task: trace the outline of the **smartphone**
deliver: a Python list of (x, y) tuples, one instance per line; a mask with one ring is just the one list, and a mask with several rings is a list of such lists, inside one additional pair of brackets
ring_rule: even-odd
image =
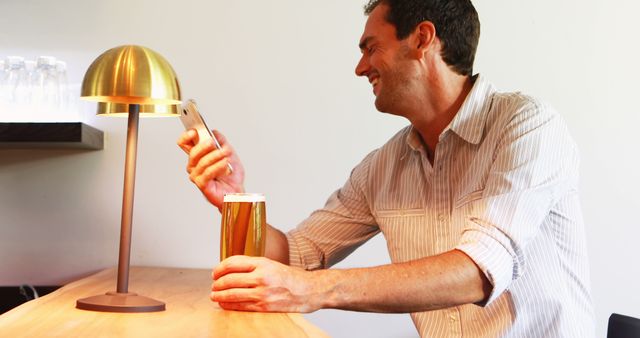
[[(221, 149), (221, 146), (219, 142), (208, 127), (206, 123), (200, 113), (197, 107), (195, 100), (189, 98), (182, 106), (182, 112), (181, 110), (180, 118), (186, 130), (193, 129), (197, 131), (199, 142), (206, 140), (213, 140), (214, 143), (217, 149)], [(233, 168), (229, 162), (228, 167), (231, 172), (233, 172)]]

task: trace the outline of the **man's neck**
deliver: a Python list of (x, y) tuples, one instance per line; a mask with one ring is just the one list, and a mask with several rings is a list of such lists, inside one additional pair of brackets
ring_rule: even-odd
[(442, 132), (456, 115), (473, 86), (473, 78), (469, 76), (452, 75), (445, 77), (440, 77), (431, 81), (429, 85), (426, 89), (427, 93), (424, 95), (427, 99), (422, 107), (417, 107), (416, 111), (409, 118), (414, 128), (419, 134), (427, 147), (427, 153), (432, 157), (435, 152), (439, 137)]

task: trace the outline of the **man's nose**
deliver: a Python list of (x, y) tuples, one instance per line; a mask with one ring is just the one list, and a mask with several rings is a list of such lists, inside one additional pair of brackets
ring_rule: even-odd
[(366, 76), (369, 68), (369, 64), (368, 63), (365, 59), (365, 55), (362, 55), (355, 69), (355, 72), (357, 76)]

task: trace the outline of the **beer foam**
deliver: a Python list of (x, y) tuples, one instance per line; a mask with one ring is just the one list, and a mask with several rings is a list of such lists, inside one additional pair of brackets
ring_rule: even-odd
[(224, 202), (265, 202), (265, 197), (263, 194), (253, 193), (240, 193), (236, 194), (226, 194), (224, 197)]

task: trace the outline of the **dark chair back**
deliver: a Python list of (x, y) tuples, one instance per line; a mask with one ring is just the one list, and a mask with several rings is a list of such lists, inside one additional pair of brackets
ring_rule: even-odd
[(635, 318), (614, 313), (609, 317), (608, 327), (607, 338), (640, 338), (640, 319)]

